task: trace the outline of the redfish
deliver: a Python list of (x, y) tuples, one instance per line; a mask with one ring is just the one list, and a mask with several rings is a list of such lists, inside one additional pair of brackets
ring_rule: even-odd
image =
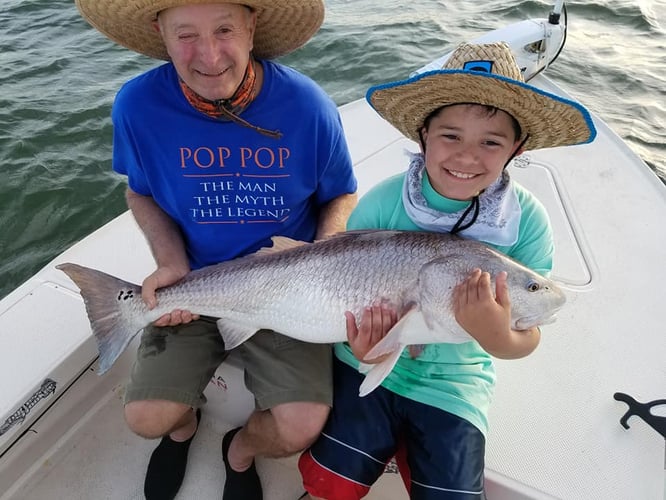
[(383, 230), (346, 232), (314, 243), (299, 242), (282, 237), (273, 237), (273, 246), (250, 255), (192, 271), (176, 284), (157, 290), (158, 305), (150, 311), (141, 298), (141, 287), (93, 269), (70, 263), (58, 265), (80, 289), (100, 354), (99, 373), (107, 371), (138, 332), (164, 314), (176, 309), (218, 318), (217, 324), (227, 350), (231, 350), (262, 329), (271, 329), (294, 338), (313, 343), (333, 343), (347, 340), (344, 311), (350, 311), (360, 318), (363, 308), (381, 300), (408, 311), (375, 348), (373, 353), (392, 353), (385, 361), (371, 366), (361, 387), (361, 395), (367, 394), (379, 385), (393, 367), (405, 345), (474, 341), (457, 323), (452, 312), (451, 295), (454, 288), (476, 267), (488, 272), (493, 277), (502, 271), (507, 271), (513, 329), (522, 330), (550, 322), (565, 302), (565, 296), (555, 283), (482, 243), (443, 233)]

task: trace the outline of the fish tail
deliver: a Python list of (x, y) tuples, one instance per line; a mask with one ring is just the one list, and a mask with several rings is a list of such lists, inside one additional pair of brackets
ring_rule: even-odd
[(132, 339), (146, 324), (141, 315), (123, 313), (128, 309), (123, 305), (130, 301), (141, 301), (141, 287), (97, 270), (71, 263), (63, 263), (55, 267), (64, 272), (79, 287), (99, 352), (99, 375), (105, 373), (123, 352)]

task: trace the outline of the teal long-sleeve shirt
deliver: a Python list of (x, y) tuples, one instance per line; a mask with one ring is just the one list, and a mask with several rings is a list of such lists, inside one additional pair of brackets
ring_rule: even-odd
[[(395, 367), (381, 385), (385, 388), (405, 397), (436, 407), (465, 419), (474, 425), (485, 435), (488, 429), (488, 410), (492, 398), (496, 377), (492, 359), (475, 340), (459, 344), (429, 344), (416, 359), (412, 359), (406, 349), (402, 354)], [(551, 271), (554, 248), (551, 226), (545, 208), (529, 191), (514, 182), (514, 186), (521, 208), (521, 216), (518, 240), (510, 247), (491, 246), (538, 272), (545, 275)], [(372, 229), (421, 230), (407, 215), (402, 200), (402, 191), (405, 173), (384, 180), (362, 197), (347, 224), (347, 230)], [(464, 209), (470, 202), (444, 198), (432, 188), (426, 176), (423, 176), (422, 190), (428, 206), (442, 212), (453, 213)], [(335, 355), (348, 365), (358, 368), (359, 363), (346, 342), (335, 345)]]

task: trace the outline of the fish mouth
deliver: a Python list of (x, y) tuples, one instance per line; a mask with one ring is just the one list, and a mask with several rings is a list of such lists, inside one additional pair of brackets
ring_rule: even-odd
[(550, 315), (545, 317), (537, 316), (533, 316), (523, 317), (516, 320), (514, 326), (514, 330), (528, 330), (532, 328), (537, 326), (549, 324), (555, 322), (558, 316), (554, 313)]

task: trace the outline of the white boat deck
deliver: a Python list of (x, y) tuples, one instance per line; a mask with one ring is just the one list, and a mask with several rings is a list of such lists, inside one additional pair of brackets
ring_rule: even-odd
[[(12, 456), (23, 455), (27, 460), (19, 460), (13, 467), (16, 472), (27, 468), (27, 474), (18, 482), (4, 492), (0, 498), (29, 499), (143, 499), (143, 481), (147, 462), (156, 442), (139, 439), (128, 430), (122, 418), (122, 401), (123, 381), (130, 367), (131, 356), (124, 356), (102, 380), (93, 370), (87, 370), (76, 383), (76, 391), (70, 390), (49, 411), (49, 418), (38, 421), (21, 440), (17, 450), (12, 450)], [(190, 451), (190, 466), (178, 498), (220, 499), (225, 477), (221, 454), (221, 437), (228, 430), (242, 423), (252, 407), (251, 395), (243, 389), (242, 372), (234, 365), (221, 370), (215, 383), (211, 383), (207, 391), (209, 402), (203, 414), (200, 428)], [(304, 492), (296, 465), (297, 457), (279, 460), (257, 460), (257, 467), (266, 489), (265, 500), (295, 500)], [(373, 499), (396, 498), (386, 494), (387, 489), (404, 488), (397, 474), (387, 475), (379, 491), (373, 491)], [(1, 473), (4, 480), (12, 472), (11, 467)], [(46, 440), (50, 448), (42, 455)], [(233, 405), (224, 403), (233, 398)]]
[[(567, 286), (569, 301), (554, 324), (543, 327), (542, 343), (535, 353), (522, 360), (498, 363), (498, 382), (487, 449), (487, 493), (489, 500), (547, 499), (664, 500), (664, 439), (638, 418), (630, 419), (631, 429), (625, 431), (618, 422), (628, 407), (612, 398), (616, 391), (626, 392), (642, 402), (666, 398), (666, 344), (662, 317), (666, 271), (666, 188), (603, 123), (596, 122), (600, 133), (594, 144), (529, 154), (529, 161), (511, 167), (512, 174), (545, 202), (554, 224), (557, 248), (554, 276)], [(122, 391), (134, 351), (132, 345), (109, 372), (100, 378), (95, 372), (96, 349), (77, 288), (53, 265), (71, 260), (139, 283), (153, 266), (146, 243), (127, 212), (63, 254), (0, 303), (0, 343), (4, 351), (0, 365), (0, 425), (7, 424), (0, 433), (0, 499), (140, 499), (147, 460), (156, 443), (139, 439), (126, 430), (122, 417)], [(179, 498), (219, 499), (224, 478), (220, 447), (222, 433), (244, 420), (253, 403), (243, 386), (241, 371), (234, 361), (224, 363), (207, 390), (210, 403), (205, 407), (201, 429), (190, 451), (190, 466)], [(404, 149), (417, 147), (384, 122), (361, 100), (341, 108), (362, 193), (380, 179), (405, 169)], [(296, 499), (303, 492), (294, 459), (258, 461), (267, 500)], [(397, 474), (386, 474), (368, 498), (392, 500), (408, 498)], [(558, 94), (562, 92), (541, 76), (530, 82)], [(41, 396), (32, 397), (48, 378), (56, 382), (55, 393), (47, 383)], [(26, 417), (11, 426), (13, 415)]]

